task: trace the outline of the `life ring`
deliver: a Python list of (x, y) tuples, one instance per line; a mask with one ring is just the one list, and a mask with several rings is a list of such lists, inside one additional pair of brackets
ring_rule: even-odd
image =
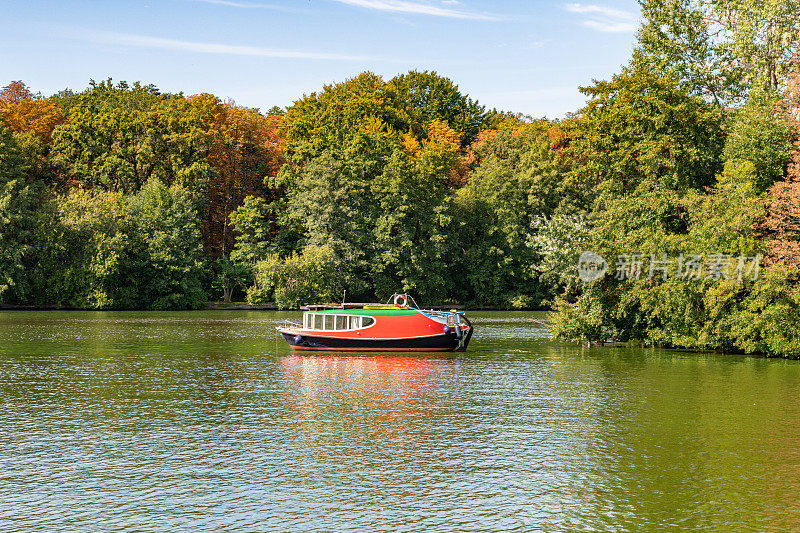
[[(398, 307), (406, 307), (407, 303), (407, 299), (406, 295), (402, 294), (396, 294), (394, 300), (394, 305)], [(402, 303), (398, 302), (402, 301)]]

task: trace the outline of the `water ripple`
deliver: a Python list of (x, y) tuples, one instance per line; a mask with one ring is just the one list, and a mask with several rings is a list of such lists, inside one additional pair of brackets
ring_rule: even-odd
[(269, 312), (190, 313), (0, 313), (0, 525), (3, 531), (426, 531), (598, 531), (619, 530), (788, 531), (800, 529), (798, 464), (800, 365), (793, 362), (622, 348), (585, 349), (547, 341), (547, 331), (526, 313), (488, 313), (475, 315), (476, 336), (467, 354), (382, 356), (374, 354), (298, 355), (275, 341), (274, 324), (292, 314)]

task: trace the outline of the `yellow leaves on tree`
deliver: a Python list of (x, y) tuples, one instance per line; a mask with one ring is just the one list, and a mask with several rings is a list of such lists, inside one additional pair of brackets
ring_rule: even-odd
[(458, 134), (443, 121), (435, 120), (428, 124), (426, 129), (427, 137), (420, 142), (408, 132), (402, 136), (402, 145), (405, 150), (413, 159), (417, 159), (424, 154), (433, 155), (446, 163), (449, 167), (448, 186), (452, 188), (460, 188), (466, 184), (469, 165), (466, 153), (461, 147), (461, 140)]
[(450, 148), (448, 149), (456, 150), (460, 147), (461, 141), (457, 133), (444, 122), (439, 120), (433, 120), (428, 127), (428, 138), (425, 143), (435, 143)]
[(461, 188), (466, 184), (469, 167), (465, 152), (461, 148), (461, 140), (458, 134), (444, 122), (439, 120), (434, 120), (427, 127), (428, 137), (422, 141), (419, 154), (428, 153), (436, 153), (439, 158), (449, 161), (450, 168), (447, 185), (451, 188)]
[(62, 112), (51, 104), (48, 100), (40, 98), (33, 94), (22, 81), (14, 81), (0, 90), (0, 122), (12, 131), (17, 133), (32, 132), (44, 142), (50, 142), (54, 128), (65, 120)]
[(403, 135), (403, 139), (402, 143), (404, 148), (412, 157), (416, 157), (422, 149), (420, 142), (414, 137), (410, 134), (407, 133)]

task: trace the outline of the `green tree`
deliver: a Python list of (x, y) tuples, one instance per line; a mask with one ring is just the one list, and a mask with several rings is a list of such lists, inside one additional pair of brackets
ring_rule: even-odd
[(38, 304), (85, 308), (111, 308), (129, 305), (124, 297), (126, 284), (130, 281), (123, 276), (127, 252), (129, 226), (124, 199), (119, 193), (73, 189), (64, 194), (53, 197), (47, 204), (42, 205), (38, 213), (35, 246), (29, 265), (29, 274), (32, 285), (32, 300)]
[(448, 295), (451, 281), (448, 277), (445, 254), (448, 244), (445, 229), (449, 218), (447, 204), (448, 195), (447, 178), (456, 157), (454, 146), (431, 143), (413, 160), (403, 151), (396, 151), (374, 186), (380, 206), (380, 212), (374, 228), (374, 238), (378, 253), (371, 263), (376, 292), (381, 299), (397, 292), (410, 292), (427, 301), (444, 301)]
[(288, 109), (283, 129), (285, 135), (287, 159), (294, 162), (307, 161), (319, 156), (325, 152), (337, 154), (347, 158), (368, 152), (371, 157), (380, 158), (381, 152), (384, 160), (392, 153), (386, 145), (388, 137), (399, 141), (399, 133), (406, 128), (394, 104), (394, 94), (381, 77), (370, 72), (365, 72), (343, 82), (325, 86), (321, 92), (305, 95)]
[(177, 185), (168, 187), (157, 179), (150, 179), (130, 201), (130, 213), (133, 222), (130, 270), (132, 293), (130, 297), (137, 307), (160, 309), (198, 308), (204, 304), (206, 297), (204, 286), (206, 268), (199, 224), (200, 219), (193, 196), (189, 192)]
[(37, 182), (29, 183), (27, 177), (29, 166), (12, 132), (0, 125), (0, 302), (7, 299), (11, 290), (16, 290), (18, 298), (24, 298), (24, 286), (20, 286), (24, 275), (24, 257), (30, 251), (33, 232), (35, 225), (34, 217), (39, 189)]
[(287, 167), (282, 172), (282, 177), (290, 183), (289, 206), (292, 218), (303, 227), (308, 244), (329, 247), (333, 252), (337, 262), (335, 287), (337, 294), (345, 289), (354, 297), (368, 297), (373, 290), (369, 275), (374, 249), (374, 221), (377, 217), (379, 208), (373, 189), (376, 172), (382, 168), (369, 152), (342, 160), (327, 152), (302, 167)]
[(640, 48), (649, 64), (661, 75), (677, 74), (692, 91), (724, 104), (741, 100), (754, 87), (775, 90), (782, 86), (788, 72), (788, 60), (797, 48), (800, 31), (800, 3), (794, 0), (640, 0), (644, 24), (639, 35)]
[(787, 165), (791, 159), (793, 134), (791, 126), (779, 107), (779, 102), (776, 97), (765, 94), (761, 91), (753, 91), (745, 105), (739, 109), (727, 126), (727, 136), (724, 152), (725, 160), (732, 162), (750, 162), (754, 167), (756, 188), (763, 192), (775, 182), (783, 179)]
[(135, 109), (141, 111), (147, 110), (160, 100), (172, 98), (177, 95), (163, 94), (154, 84), (145, 85), (138, 81), (130, 84), (124, 80), (114, 84), (111, 78), (98, 82), (92, 79), (89, 82), (89, 87), (85, 91), (77, 92), (67, 89), (58, 92), (49, 99), (52, 104), (68, 115), (72, 108), (79, 106), (98, 108), (104, 106), (115, 108)]
[(262, 198), (249, 196), (244, 199), (243, 204), (230, 215), (231, 222), (237, 233), (234, 248), (230, 255), (232, 261), (249, 265), (253, 265), (259, 260), (264, 259), (269, 251), (272, 251), (271, 234), (271, 225), (272, 211), (271, 206)]
[(53, 135), (53, 151), (56, 155), (56, 161), (74, 178), (84, 183), (127, 194), (134, 193), (152, 176), (168, 184), (176, 183), (202, 193), (207, 189), (209, 181), (215, 176), (215, 171), (206, 161), (216, 134), (214, 120), (222, 105), (211, 95), (201, 95), (187, 100), (180, 96), (154, 98), (150, 92), (124, 85), (113, 88), (102, 85), (81, 95), (79, 102), (70, 109), (67, 123), (57, 126)]
[(247, 301), (252, 304), (266, 303), (273, 301), (280, 309), (295, 309), (305, 304), (332, 301), (334, 290), (336, 262), (334, 252), (330, 247), (309, 245), (299, 254), (295, 252), (282, 260), (276, 254), (272, 254), (256, 265), (257, 284), (247, 291)]
[(720, 171), (724, 139), (722, 131), (723, 110), (687, 92), (674, 78), (656, 76), (638, 56), (609, 82), (601, 81), (580, 90), (591, 98), (581, 113), (581, 119), (570, 124), (566, 129), (571, 141), (566, 151), (578, 164), (574, 173), (580, 183), (597, 183), (600, 191), (616, 195), (634, 189), (643, 182), (676, 190), (685, 190), (713, 185), (716, 172)]
[[(767, 196), (763, 184), (765, 173), (748, 160), (729, 159), (711, 187), (693, 190), (679, 190), (645, 181), (628, 193), (605, 196), (594, 216), (589, 248), (609, 260), (613, 272), (615, 258), (630, 254), (641, 254), (641, 274), (622, 279), (609, 276), (586, 285), (576, 302), (558, 301), (553, 315), (555, 336), (574, 339), (633, 341), (692, 349), (718, 349), (790, 356), (798, 341), (794, 328), (798, 315), (798, 303), (791, 288), (791, 275), (775, 269), (765, 269), (760, 277), (737, 276), (733, 269), (737, 257), (750, 257), (755, 264), (765, 248), (760, 222), (766, 216)], [(653, 259), (661, 260), (664, 255), (675, 263), (677, 258), (698, 257), (704, 269), (700, 277), (677, 277), (677, 264), (673, 264), (668, 276), (647, 274)], [(772, 154), (786, 140), (778, 136), (766, 136), (773, 145), (749, 144), (734, 139), (742, 149), (726, 149), (727, 153), (748, 154), (754, 145), (755, 153)], [(718, 279), (710, 274), (708, 265), (717, 256), (727, 272)], [(762, 318), (767, 316), (777, 321), (772, 323)]]
[(401, 111), (401, 115), (411, 132), (420, 140), (427, 137), (427, 126), (435, 121), (440, 121), (445, 123), (456, 132), (465, 146), (471, 143), (482, 128), (486, 119), (485, 109), (466, 95), (462, 94), (457, 85), (447, 78), (439, 75), (434, 71), (413, 71), (396, 77), (389, 81), (389, 91), (393, 93), (394, 105)]

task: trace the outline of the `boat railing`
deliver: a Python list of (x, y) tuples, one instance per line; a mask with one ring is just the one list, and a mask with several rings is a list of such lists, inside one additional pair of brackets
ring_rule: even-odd
[(302, 329), (303, 325), (299, 322), (292, 321), (287, 319), (285, 319), (275, 328), (279, 330), (282, 329)]
[(409, 306), (409, 308), (418, 311), (431, 318), (445, 321), (449, 325), (465, 325), (462, 320), (466, 321), (463, 312), (452, 309), (449, 311), (430, 310), (413, 308)]

